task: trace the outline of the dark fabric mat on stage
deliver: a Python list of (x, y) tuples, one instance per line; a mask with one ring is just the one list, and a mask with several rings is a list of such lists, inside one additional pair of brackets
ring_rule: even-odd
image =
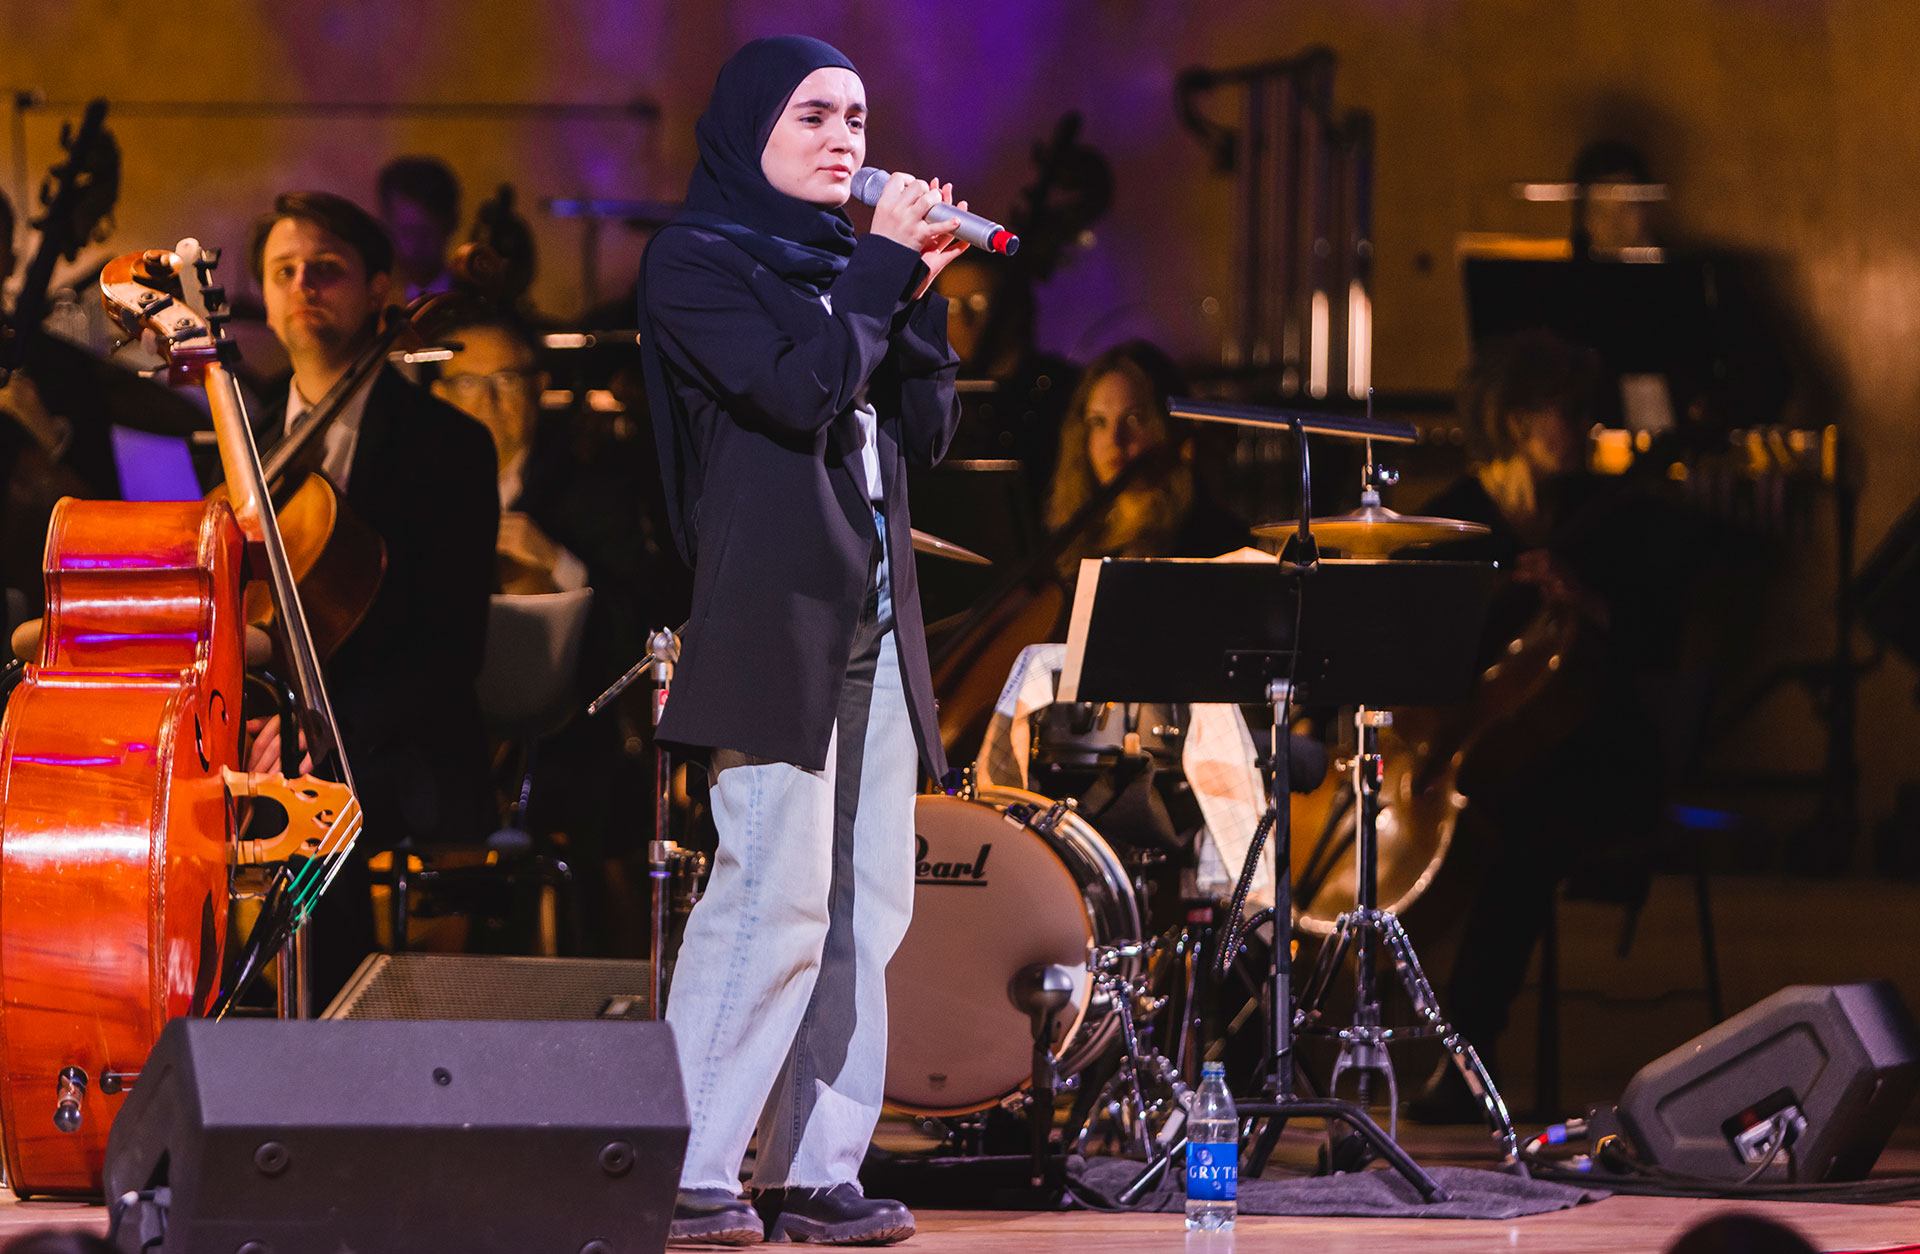
[[(1428, 1174), (1452, 1196), (1448, 1202), (1425, 1205), (1411, 1185), (1390, 1168), (1309, 1178), (1242, 1180), (1238, 1187), (1238, 1212), (1259, 1215), (1507, 1219), (1565, 1209), (1610, 1196), (1606, 1190), (1534, 1180), (1501, 1172), (1455, 1167), (1428, 1168)], [(1113, 1200), (1139, 1173), (1141, 1163), (1117, 1158), (1071, 1159), (1067, 1170), (1077, 1196), (1098, 1209), (1122, 1209)], [(1181, 1212), (1186, 1202), (1177, 1171), (1128, 1209), (1153, 1212)]]

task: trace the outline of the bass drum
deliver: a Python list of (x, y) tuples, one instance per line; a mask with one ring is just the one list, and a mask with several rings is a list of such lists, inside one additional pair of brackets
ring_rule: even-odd
[[(1083, 820), (1069, 811), (1048, 828), (1049, 799), (1016, 789), (987, 788), (974, 799), (942, 795), (920, 796), (916, 811), (916, 893), (912, 923), (888, 970), (889, 1028), (886, 1098), (897, 1109), (925, 1116), (961, 1115), (990, 1108), (1030, 1080), (1033, 1042), (1029, 1017), (1011, 1002), (1007, 986), (1028, 966), (1057, 964), (1074, 972), (1074, 989), (1055, 1053), (1062, 1078), (1083, 1070), (1107, 1048), (1120, 1029), (1110, 998), (1093, 990), (1087, 963), (1094, 947), (1140, 940), (1140, 908), (1128, 875), (1107, 843)], [(1118, 973), (1137, 978), (1143, 966), (1137, 958), (1121, 965)]]

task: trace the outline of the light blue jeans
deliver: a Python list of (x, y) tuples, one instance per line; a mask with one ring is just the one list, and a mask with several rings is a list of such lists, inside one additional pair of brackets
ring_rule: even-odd
[(914, 883), (914, 814), (919, 757), (900, 675), (884, 556), (875, 569), (853, 647), (825, 771), (812, 771), (723, 749), (714, 752), (710, 799), (719, 839), (707, 891), (689, 917), (666, 1011), (678, 1045), (692, 1124), (680, 1187), (738, 1190), (740, 1167), (750, 1138), (759, 1130), (753, 1187), (826, 1187), (855, 1180), (882, 1106), (887, 1046), (885, 969), (908, 927)]

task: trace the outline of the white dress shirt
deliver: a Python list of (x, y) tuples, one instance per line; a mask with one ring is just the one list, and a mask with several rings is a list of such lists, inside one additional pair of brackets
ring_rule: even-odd
[[(361, 386), (346, 403), (322, 437), (324, 449), (321, 468), (337, 488), (346, 491), (360, 428), (371, 386), (369, 382)], [(290, 432), (300, 417), (311, 407), (311, 403), (303, 396), (296, 383), (290, 383), (284, 430)]]

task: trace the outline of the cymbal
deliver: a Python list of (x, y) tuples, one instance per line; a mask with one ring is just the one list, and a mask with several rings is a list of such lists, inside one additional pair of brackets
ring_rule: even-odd
[(915, 552), (954, 559), (968, 564), (991, 565), (991, 560), (966, 548), (917, 529), (912, 529), (912, 546)]
[[(1416, 547), (1487, 534), (1490, 528), (1482, 524), (1453, 519), (1402, 515), (1382, 506), (1372, 505), (1346, 515), (1310, 518), (1310, 530), (1316, 540), (1353, 557), (1383, 557), (1404, 548)], [(1297, 531), (1297, 522), (1261, 524), (1253, 528), (1255, 534), (1264, 538), (1284, 539)]]

